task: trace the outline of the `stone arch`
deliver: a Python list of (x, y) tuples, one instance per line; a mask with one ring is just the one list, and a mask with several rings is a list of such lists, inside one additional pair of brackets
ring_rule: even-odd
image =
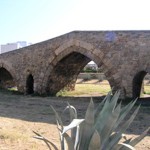
[(32, 74), (30, 74), (27, 76), (26, 83), (26, 94), (33, 94), (34, 92), (34, 79)]
[(141, 91), (143, 80), (144, 78), (147, 73), (146, 71), (141, 71), (137, 73), (136, 74), (133, 79), (132, 86), (132, 94), (133, 98), (135, 98), (140, 97)]
[(96, 64), (99, 64), (99, 60), (100, 62), (99, 58), (104, 54), (99, 50), (99, 54), (98, 52), (97, 56), (95, 51), (97, 51), (92, 44), (79, 40), (70, 40), (64, 43), (58, 48), (55, 51), (56, 57), (53, 61), (52, 63), (56, 63), (66, 56), (67, 55), (71, 53), (72, 52), (78, 52), (88, 57), (92, 60), (94, 60)]
[(11, 64), (10, 64), (6, 61), (2, 60), (1, 62), (0, 60), (0, 68), (5, 68), (9, 73), (10, 71), (10, 73), (15, 81), (16, 79), (16, 75), (14, 71), (14, 69)]
[[(109, 62), (109, 60), (105, 60), (106, 63), (104, 63), (102, 57), (103, 53), (99, 50), (99, 51), (94, 49), (94, 47), (90, 44), (85, 42), (74, 40), (75, 41), (71, 40), (69, 42), (64, 44), (57, 49), (55, 51), (56, 56), (52, 61), (47, 69), (45, 73), (45, 75), (43, 79), (42, 90), (46, 91), (47, 94), (47, 83), (50, 82), (53, 84), (54, 81), (50, 81), (49, 78), (49, 76), (56, 76), (53, 73), (56, 69), (59, 63), (67, 57), (70, 56), (70, 58), (72, 54), (77, 54), (80, 58), (80, 56), (82, 57), (83, 55), (84, 59), (88, 59), (82, 64), (84, 64), (80, 69), (80, 71), (77, 71), (77, 73), (78, 75), (81, 70), (81, 68), (85, 66), (89, 61), (93, 60), (98, 66), (102, 66), (103, 69), (106, 74), (105, 74), (108, 79), (109, 82), (111, 87), (115, 86), (113, 85), (114, 77), (109, 74), (107, 74), (110, 70), (109, 66), (107, 65)], [(56, 93), (56, 92), (57, 91), (53, 92)], [(96, 52), (98, 51), (99, 53)], [(54, 91), (54, 88), (53, 89)]]
[(1, 71), (0, 78), (1, 85), (4, 89), (5, 88), (16, 86), (18, 85), (17, 82), (16, 76), (13, 68), (7, 61), (1, 61), (0, 64), (0, 73)]

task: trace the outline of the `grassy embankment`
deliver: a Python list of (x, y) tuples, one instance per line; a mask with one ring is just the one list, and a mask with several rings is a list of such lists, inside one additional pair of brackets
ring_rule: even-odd
[[(91, 80), (91, 82), (89, 81), (84, 83), (78, 84), (76, 84), (75, 89), (74, 91), (70, 91), (62, 90), (56, 94), (58, 95), (56, 96), (76, 96), (74, 97), (81, 96), (98, 96), (107, 95), (107, 93), (111, 90), (110, 86), (108, 82), (104, 80), (104, 81), (98, 84), (93, 84)], [(150, 85), (144, 85), (144, 91), (145, 93), (140, 96), (143, 97), (145, 96), (143, 95), (150, 95)]]
[[(68, 91), (64, 89), (57, 93), (57, 96), (71, 96), (75, 97), (82, 96), (98, 96), (107, 95), (107, 94), (111, 89), (109, 84), (107, 80), (103, 80), (102, 82), (98, 82), (98, 80), (87, 80), (87, 81), (79, 83), (78, 82), (75, 86), (75, 90), (71, 91)], [(150, 95), (150, 84), (145, 84), (144, 87), (144, 94), (141, 95), (141, 97), (144, 97)], [(16, 88), (11, 88), (9, 89), (7, 90), (9, 91), (17, 93), (15, 94), (19, 93)]]

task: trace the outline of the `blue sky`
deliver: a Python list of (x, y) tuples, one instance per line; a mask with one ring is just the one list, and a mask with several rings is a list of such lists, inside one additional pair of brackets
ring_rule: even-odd
[(9, 43), (19, 41), (25, 41), (29, 42), (34, 43), (46, 40), (74, 30), (150, 30), (150, 15), (149, 0), (0, 0), (0, 44)]

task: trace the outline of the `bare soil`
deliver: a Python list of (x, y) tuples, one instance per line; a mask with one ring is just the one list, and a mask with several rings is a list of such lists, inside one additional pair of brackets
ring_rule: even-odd
[[(76, 107), (78, 111), (78, 117), (83, 118), (85, 114), (85, 111), (89, 102), (90, 98), (74, 98), (52, 97), (41, 97), (18, 95), (13, 95), (9, 93), (0, 92), (0, 150), (48, 150), (47, 146), (41, 141), (33, 138), (34, 135), (33, 130), (36, 131), (46, 137), (57, 145), (59, 146), (59, 141), (58, 132), (56, 128), (55, 119), (54, 115), (49, 105), (52, 105), (61, 115), (63, 110), (67, 106), (67, 101), (72, 105)], [(150, 106), (142, 105), (138, 114), (126, 133), (128, 137), (135, 137), (139, 135), (150, 126)], [(137, 150), (150, 150), (150, 135), (146, 136), (136, 147)], [(67, 123), (69, 118), (67, 114), (65, 114), (64, 122)], [(94, 100), (96, 106), (101, 100), (101, 98)]]

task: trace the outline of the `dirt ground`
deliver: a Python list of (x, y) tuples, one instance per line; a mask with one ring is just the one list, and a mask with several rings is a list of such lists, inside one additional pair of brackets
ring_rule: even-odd
[[(61, 115), (63, 110), (67, 106), (67, 101), (72, 105), (76, 107), (78, 111), (78, 117), (83, 118), (86, 109), (89, 102), (90, 98), (73, 98), (51, 97), (37, 97), (18, 95), (13, 95), (6, 93), (0, 93), (0, 150), (48, 150), (44, 142), (33, 138), (34, 134), (32, 131), (36, 131), (46, 137), (50, 140), (55, 143), (59, 146), (58, 132), (56, 128), (54, 115), (49, 105), (52, 105)], [(146, 129), (150, 126), (150, 106), (142, 105), (139, 112), (135, 119), (129, 128), (126, 133), (128, 137), (135, 137), (139, 135)], [(136, 147), (137, 150), (150, 150), (150, 135), (142, 140)], [(66, 123), (69, 117), (66, 113), (64, 118), (63, 118)], [(94, 100), (95, 104), (99, 103), (98, 99)]]

